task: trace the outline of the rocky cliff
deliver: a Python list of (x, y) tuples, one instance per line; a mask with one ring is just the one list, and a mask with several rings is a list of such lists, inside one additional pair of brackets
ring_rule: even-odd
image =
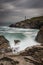
[(2, 35), (0, 35), (0, 49), (5, 49), (9, 47), (9, 41)]
[(36, 41), (40, 43), (42, 43), (43, 46), (43, 25), (40, 29), (40, 30), (37, 35), (36, 37)]
[(12, 27), (25, 28), (29, 28), (36, 29), (40, 29), (41, 26), (43, 26), (43, 16), (39, 16), (41, 17), (34, 17), (30, 19), (27, 19), (23, 21), (17, 22), (16, 24), (12, 24), (8, 27)]

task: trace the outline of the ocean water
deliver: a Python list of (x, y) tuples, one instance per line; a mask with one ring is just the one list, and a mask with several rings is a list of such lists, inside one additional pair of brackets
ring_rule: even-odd
[[(28, 47), (30, 47), (36, 45), (41, 45), (39, 43), (35, 41), (35, 38), (39, 30), (37, 29), (29, 29), (17, 28), (12, 28), (5, 26), (0, 26), (0, 35), (3, 35), (9, 42), (10, 46), (12, 49), (13, 53), (16, 53), (21, 51)], [(15, 44), (14, 40), (19, 40), (21, 41), (17, 44)], [(15, 52), (13, 51), (16, 50)]]

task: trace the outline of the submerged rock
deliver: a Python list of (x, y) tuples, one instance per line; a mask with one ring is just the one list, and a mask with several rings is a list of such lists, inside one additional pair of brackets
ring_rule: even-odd
[(14, 40), (15, 44), (19, 43), (21, 41), (19, 40)]
[(36, 37), (36, 41), (40, 43), (42, 43), (43, 46), (43, 26), (42, 26)]

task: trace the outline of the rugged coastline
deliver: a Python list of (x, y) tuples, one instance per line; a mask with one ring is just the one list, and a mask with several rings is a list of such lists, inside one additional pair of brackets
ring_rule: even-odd
[[(37, 29), (39, 29), (39, 31), (35, 39), (35, 42), (36, 40), (39, 44), (40, 42), (40, 45), (36, 45), (31, 47), (29, 47), (22, 51), (16, 54), (13, 54), (12, 50), (9, 45), (9, 41), (3, 36), (1, 34), (0, 39), (0, 62), (1, 60), (0, 65), (7, 65), (5, 64), (10, 65), (43, 65), (43, 16), (40, 17), (32, 18), (29, 20), (29, 19), (19, 22), (15, 24), (12, 24), (8, 27), (13, 27), (24, 28)], [(17, 46), (18, 42), (21, 42), (18, 40), (14, 40), (14, 41)], [(30, 21), (31, 21), (31, 22), (30, 23)]]
[(43, 26), (42, 26), (39, 31), (36, 37), (36, 41), (42, 44), (43, 46)]
[(17, 22), (16, 24), (12, 24), (8, 27), (12, 27), (21, 28), (25, 28), (29, 29), (27, 28), (34, 29), (39, 29), (40, 30), (37, 35), (35, 40), (40, 43), (43, 43), (43, 16), (39, 16), (41, 17), (32, 17), (34, 18), (23, 20), (25, 21)]
[(36, 29), (40, 29), (41, 27), (42, 25), (43, 27), (43, 16), (39, 16), (41, 17), (34, 17), (30, 19), (28, 19), (18, 22), (14, 24), (9, 25), (9, 27), (13, 27), (20, 28), (27, 28)]

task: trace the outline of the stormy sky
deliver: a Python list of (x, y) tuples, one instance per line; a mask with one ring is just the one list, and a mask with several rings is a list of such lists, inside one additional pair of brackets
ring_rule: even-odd
[(28, 18), (39, 16), (42, 16), (43, 14), (43, 0), (0, 0), (0, 25), (8, 25), (12, 23), (18, 22), (19, 21), (24, 20), (25, 16)]

